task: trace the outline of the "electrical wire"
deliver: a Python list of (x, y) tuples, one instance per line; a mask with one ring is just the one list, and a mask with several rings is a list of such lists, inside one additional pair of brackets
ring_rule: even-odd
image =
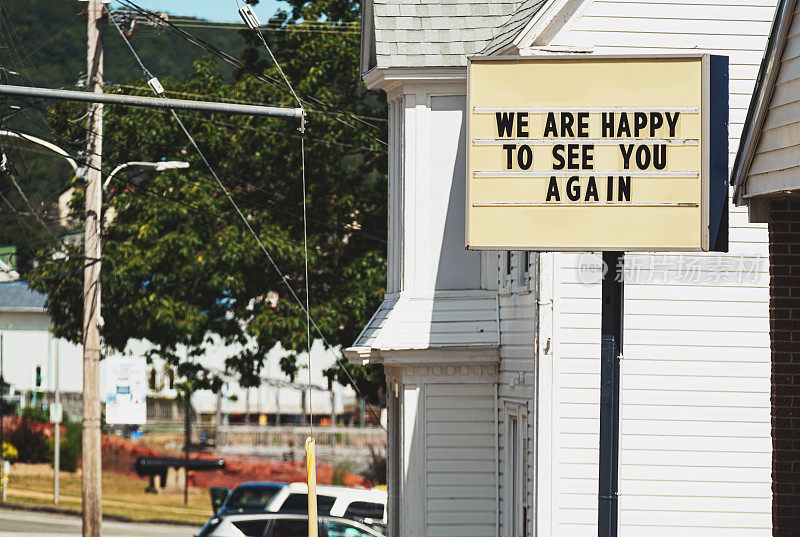
[[(196, 98), (206, 99), (213, 98), (214, 95), (164, 89), (167, 94), (186, 96)], [(140, 86), (123, 83), (106, 83), (104, 87), (115, 87), (138, 90), (148, 90), (151, 88), (144, 86)], [(269, 104), (267, 103), (237, 99), (226, 98), (226, 102), (241, 104), (261, 106)], [(387, 118), (382, 118), (373, 116), (355, 115), (352, 116), (371, 121), (389, 122)], [(280, 104), (273, 104), (273, 106), (280, 106)]]
[(312, 380), (311, 372), (312, 366), (312, 345), (310, 333), (310, 302), (308, 258), (307, 222), (306, 207), (306, 200), (307, 196), (305, 166), (305, 140), (301, 138), (302, 180), (303, 208), (304, 264), (305, 274), (306, 312), (306, 326), (308, 357), (308, 382), (310, 426), (310, 436), (313, 437), (313, 413), (312, 394), (311, 390)]
[[(306, 316), (308, 327), (308, 336), (309, 376), (310, 374), (311, 349), (310, 340), (310, 325), (314, 326), (315, 330), (328, 348), (334, 348), (329, 342), (317, 324), (311, 316), (308, 304), (308, 277), (306, 277), (307, 295), (307, 305), (303, 303), (255, 231), (248, 220), (244, 215), (227, 189), (197, 144), (194, 138), (189, 132), (173, 109), (173, 116), (182, 130), (221, 189), (226, 196), (269, 262)], [(121, 36), (128, 44), (131, 51), (136, 57), (139, 64), (143, 67), (143, 71), (146, 76), (151, 76), (150, 72), (144, 67), (135, 50), (130, 44), (121, 27), (112, 19)], [(337, 361), (359, 395), (366, 400), (352, 377), (338, 356), (336, 356)], [(304, 212), (305, 210), (305, 174), (303, 157), (303, 162)], [(119, 0), (123, 3), (133, 3), (126, 0)]]
[(265, 48), (276, 67), (283, 78), (286, 85), (289, 89), (300, 107), (303, 109), (303, 105), (280, 65), (278, 61), (271, 50), (259, 28), (257, 27), (252, 30), (258, 37)]
[[(309, 436), (313, 439), (313, 400), (311, 388), (312, 384), (312, 342), (310, 334), (310, 296), (308, 252), (308, 223), (306, 205), (307, 195), (305, 165), (305, 113), (303, 109), (300, 131), (304, 135), (301, 139), (301, 165), (302, 187), (303, 227), (303, 236), (306, 304), (305, 309), (306, 317), (307, 352), (308, 358), (308, 384), (309, 406)], [(258, 27), (255, 27), (255, 20), (252, 30), (258, 36), (295, 99), (302, 110), (302, 103)], [(245, 7), (252, 13), (252, 9), (249, 5)]]
[[(194, 45), (207, 51), (233, 66), (270, 85), (282, 91), (289, 93), (283, 82), (268, 75), (256, 72), (248, 67), (242, 62), (202, 39), (177, 27), (168, 20), (164, 20), (157, 14), (139, 6), (131, 0), (119, 0), (119, 2), (145, 15), (154, 22), (172, 31)], [(378, 126), (372, 124), (346, 111), (342, 110), (315, 97), (303, 93), (303, 99), (307, 104), (322, 107), (321, 112), (352, 129), (359, 130), (356, 126), (341, 119), (337, 115), (342, 115), (372, 129), (381, 130)], [(362, 133), (384, 146), (388, 146), (387, 142), (369, 133)]]
[[(361, 237), (386, 244), (386, 238), (362, 228), (354, 228), (352, 223), (346, 223), (334, 220), (328, 221), (310, 218), (310, 222), (348, 233), (354, 236)], [(252, 188), (261, 192), (275, 201), (268, 201), (273, 206), (273, 211), (292, 216), (301, 216), (296, 213), (282, 209), (277, 202), (285, 201), (285, 197), (267, 190), (242, 178), (228, 173), (229, 176), (237, 180), (236, 186), (243, 186), (247, 188)], [(248, 125), (238, 125), (217, 120), (201, 119), (206, 123), (250, 130), (257, 132), (264, 132), (289, 137), (301, 138), (301, 135), (295, 135), (253, 127)], [(47, 114), (64, 119), (70, 119), (54, 111), (42, 107), (35, 102), (23, 101), (30, 106), (38, 109)], [(235, 198), (255, 207), (262, 207), (259, 203), (240, 195)], [(321, 139), (309, 138), (311, 140), (338, 145), (350, 146), (350, 144), (342, 144)], [(70, 145), (74, 143), (59, 136), (55, 135), (59, 139), (60, 143)], [(167, 114), (172, 112), (165, 110), (151, 110), (156, 113)], [(89, 132), (85, 127), (79, 126), (75, 127)], [(41, 123), (40, 127), (47, 128), (47, 124)], [(189, 115), (183, 115), (187, 120)], [(134, 87), (138, 89), (144, 88)]]
[[(238, 176), (231, 176), (238, 180), (237, 187), (252, 188), (271, 198), (266, 200), (271, 206), (271, 211), (295, 217), (302, 218), (302, 215), (281, 208), (280, 201), (286, 201), (285, 197), (273, 193), (263, 188), (248, 182)], [(384, 243), (387, 241), (363, 230), (348, 228), (346, 224), (334, 221), (328, 222), (311, 218), (307, 221), (332, 229), (336, 229), (350, 234), (355, 237), (361, 237)], [(210, 192), (219, 192), (218, 186), (210, 182), (200, 181), (195, 182), (178, 175), (177, 178), (183, 182), (197, 186), (205, 187)], [(260, 210), (265, 208), (261, 203), (244, 196), (231, 194), (239, 202)], [(68, 146), (71, 142), (62, 138), (57, 133), (51, 133), (56, 137), (58, 142)], [(296, 241), (286, 238), (277, 238), (282, 242), (290, 242), (299, 246), (301, 244)], [(354, 255), (339, 253), (340, 257), (351, 259), (360, 259)]]

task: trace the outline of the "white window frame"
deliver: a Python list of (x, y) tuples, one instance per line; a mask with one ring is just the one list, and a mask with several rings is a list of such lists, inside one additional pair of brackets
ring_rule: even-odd
[(516, 270), (514, 272), (516, 276), (513, 287), (513, 292), (520, 294), (530, 293), (533, 288), (533, 278), (535, 271), (535, 267), (533, 267), (533, 263), (536, 258), (536, 253), (529, 251), (520, 251), (515, 253), (516, 260), (515, 265)]
[(527, 501), (527, 460), (528, 456), (527, 447), (527, 410), (524, 404), (506, 403), (505, 408), (505, 431), (504, 470), (505, 474), (504, 499), (504, 531), (502, 537), (527, 537), (527, 518), (528, 514), (525, 508)]
[(508, 295), (513, 292), (515, 265), (515, 256), (513, 251), (499, 251), (497, 256), (498, 284), (498, 290), (501, 295)]

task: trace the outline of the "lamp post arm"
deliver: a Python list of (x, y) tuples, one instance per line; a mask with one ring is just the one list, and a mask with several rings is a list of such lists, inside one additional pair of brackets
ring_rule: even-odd
[(77, 171), (78, 167), (76, 162), (66, 151), (55, 145), (40, 138), (27, 134), (4, 130), (0, 130), (0, 136), (4, 136), (21, 139), (31, 142), (46, 148), (62, 156), (67, 160), (74, 171)]
[(135, 166), (152, 167), (156, 167), (158, 163), (146, 162), (132, 161), (120, 165), (115, 168), (106, 178), (103, 184), (103, 190), (105, 191), (108, 187), (111, 181), (116, 174), (122, 170), (128, 167)]

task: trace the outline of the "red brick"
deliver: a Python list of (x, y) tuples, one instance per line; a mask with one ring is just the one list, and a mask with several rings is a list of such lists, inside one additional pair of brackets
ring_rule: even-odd
[(800, 197), (771, 200), (771, 220), (769, 225), (770, 285), (770, 332), (772, 355), (771, 382), (771, 425), (773, 444), (772, 466), (773, 486), (773, 537), (800, 537)]

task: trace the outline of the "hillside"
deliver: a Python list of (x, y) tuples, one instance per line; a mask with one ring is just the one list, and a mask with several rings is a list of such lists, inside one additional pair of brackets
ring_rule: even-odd
[[(81, 3), (76, 0), (1, 0), (0, 8), (0, 65), (21, 73), (17, 79), (12, 78), (9, 82), (49, 87), (73, 86), (85, 71), (86, 59), (86, 22), (80, 15)], [(130, 39), (143, 61), (157, 77), (185, 78), (190, 72), (192, 62), (203, 55), (203, 51), (168, 32), (160, 32), (152, 27), (137, 25)], [(108, 84), (141, 79), (141, 72), (112, 24), (105, 28), (105, 77)], [(214, 44), (237, 58), (244, 42), (238, 31), (222, 29), (190, 28), (191, 33)]]
[[(82, 3), (77, 0), (0, 0), (0, 67), (12, 72), (7, 79), (10, 84), (56, 88), (74, 87), (86, 72), (86, 21), (80, 14)], [(71, 170), (64, 160), (35, 145), (2, 137), (0, 145), (17, 171), (18, 181), (34, 207), (38, 208), (52, 229), (56, 229), (58, 224), (55, 201), (70, 177)], [(145, 25), (136, 25), (130, 39), (145, 64), (158, 77), (183, 79), (190, 75), (193, 62), (204, 55), (204, 51), (170, 33)], [(0, 192), (4, 192), (17, 211), (16, 216), (5, 202), (0, 201), (0, 245), (15, 245), (19, 254), (17, 260), (23, 271), (29, 262), (31, 253), (52, 239), (32, 216), (26, 205), (6, 178), (0, 177)], [(141, 71), (113, 25), (105, 26), (105, 79), (107, 84), (123, 83), (144, 85)], [(46, 120), (46, 111), (32, 106), (20, 112), (8, 109), (0, 99), (0, 126), (51, 139)], [(244, 47), (244, 40), (237, 30), (198, 28), (194, 27), (187, 30), (237, 58)], [(233, 71), (220, 66), (222, 72), (232, 76)]]

